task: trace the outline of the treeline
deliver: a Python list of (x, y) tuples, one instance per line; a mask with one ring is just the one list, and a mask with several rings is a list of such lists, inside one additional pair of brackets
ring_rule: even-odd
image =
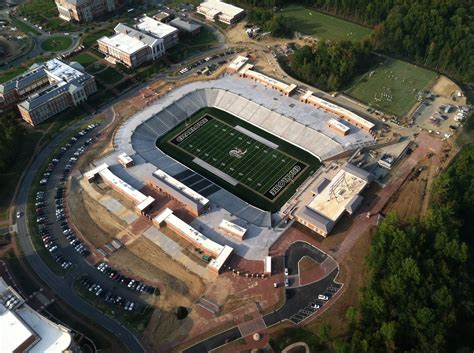
[(299, 4), (349, 19), (349, 20), (374, 27), (374, 33), (371, 38), (375, 50), (379, 50), (389, 54), (412, 58), (415, 62), (455, 76), (466, 82), (474, 82), (474, 62), (473, 58), (474, 38), (474, 10), (472, 0), (362, 0), (265, 0), (261, 1), (251, 0), (240, 0), (239, 3), (243, 4), (251, 13), (255, 9), (267, 10), (277, 17), (279, 8), (294, 4)]
[(247, 15), (249, 22), (259, 26), (265, 31), (270, 32), (273, 36), (280, 37), (292, 37), (293, 35), (290, 24), (290, 20), (288, 17), (281, 15), (275, 15), (273, 9), (268, 9), (257, 7), (250, 7), (248, 11)]
[(21, 142), (21, 137), (23, 133), (22, 129), (15, 120), (12, 114), (3, 113), (0, 117), (0, 173), (7, 172), (10, 164), (14, 161), (17, 150), (16, 148)]
[(474, 346), (474, 299), (473, 280), (474, 220), (471, 213), (474, 208), (474, 144), (465, 147), (453, 165), (433, 182), (429, 213), (419, 222), (415, 220), (407, 225), (399, 221), (395, 215), (389, 215), (375, 232), (367, 262), (369, 276), (362, 293), (358, 320), (353, 320), (351, 336), (347, 341), (337, 341), (332, 345), (336, 352), (470, 352)]
[(471, 350), (474, 345), (474, 292), (472, 282), (474, 271), (472, 266), (474, 245), (474, 221), (471, 213), (474, 208), (474, 144), (465, 147), (451, 167), (435, 180), (431, 190), (430, 210), (421, 221), (403, 224), (393, 215), (389, 216), (376, 231), (367, 261), (369, 278), (364, 288), (360, 308), (360, 319), (356, 322), (351, 340), (341, 345), (345, 351), (420, 352), (466, 352)]
[(390, 53), (394, 53), (413, 58), (416, 62), (456, 76), (466, 82), (474, 82), (474, 9), (472, 1), (459, 0), (455, 1), (423, 0), (421, 1), (406, 1), (400, 5), (393, 7), (385, 20), (375, 27), (373, 38), (375, 49)]
[(337, 90), (351, 81), (356, 76), (367, 71), (373, 62), (371, 51), (371, 45), (367, 42), (354, 43), (349, 41), (343, 41), (332, 44), (324, 42), (320, 42), (312, 47), (308, 46), (304, 46), (300, 48), (296, 48), (294, 53), (290, 58), (288, 68), (292, 75), (305, 82), (309, 82), (312, 84), (325, 90)]

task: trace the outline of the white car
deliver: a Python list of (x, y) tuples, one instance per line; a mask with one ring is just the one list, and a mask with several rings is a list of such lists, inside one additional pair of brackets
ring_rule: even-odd
[(325, 295), (321, 294), (320, 294), (318, 296), (319, 301), (320, 300), (326, 301), (330, 299)]
[(286, 277), (285, 282), (285, 287), (289, 287), (289, 281)]
[(289, 275), (289, 271), (288, 268), (285, 268), (284, 271), (285, 276), (288, 276)]
[(17, 219), (21, 218), (22, 214), (19, 210), (16, 214)]
[(319, 309), (320, 307), (321, 306), (317, 304), (313, 304), (310, 306), (314, 309)]

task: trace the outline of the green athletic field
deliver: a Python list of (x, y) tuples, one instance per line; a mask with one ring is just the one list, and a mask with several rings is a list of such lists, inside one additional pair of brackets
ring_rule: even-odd
[[(227, 113), (214, 108), (204, 108), (158, 140), (158, 146), (173, 157), (252, 204), (271, 211), (277, 210), (292, 194), (296, 188), (305, 180), (308, 175), (316, 170), (320, 164), (316, 158), (298, 148), (275, 137)], [(209, 168), (194, 159), (200, 159), (217, 170)], [(248, 131), (238, 131), (235, 126), (243, 128)], [(258, 141), (261, 137), (266, 141)]]
[(355, 81), (345, 93), (363, 102), (368, 104), (372, 107), (402, 117), (407, 114), (417, 101), (418, 92), (428, 88), (430, 84), (436, 77), (436, 73), (396, 59), (386, 59), (377, 66), (377, 67), (358, 78)]
[(372, 31), (371, 29), (339, 18), (321, 13), (314, 10), (306, 8), (302, 6), (287, 6), (280, 13), (291, 19), (290, 24), (292, 30), (324, 40), (338, 41), (342, 40), (359, 41), (367, 38), (371, 35)]

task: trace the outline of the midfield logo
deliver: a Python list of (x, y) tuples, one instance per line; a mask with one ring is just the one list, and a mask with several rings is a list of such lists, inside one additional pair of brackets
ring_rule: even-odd
[(235, 148), (233, 149), (232, 149), (228, 152), (229, 156), (234, 157), (239, 159), (243, 157), (247, 152), (247, 150), (242, 151), (240, 148)]

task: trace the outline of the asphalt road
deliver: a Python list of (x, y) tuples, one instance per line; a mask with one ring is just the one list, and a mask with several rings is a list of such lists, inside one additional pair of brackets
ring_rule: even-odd
[(36, 157), (33, 162), (29, 167), (21, 183), (16, 199), (17, 210), (25, 214), (17, 221), (18, 233), (18, 238), (25, 257), (28, 262), (39, 278), (59, 296), (76, 310), (80, 312), (115, 335), (124, 345), (131, 352), (145, 352), (135, 333), (130, 330), (120, 323), (105, 315), (92, 305), (77, 295), (72, 288), (72, 284), (83, 268), (81, 264), (85, 264), (82, 260), (75, 263), (76, 269), (70, 272), (63, 278), (55, 275), (36, 252), (29, 236), (26, 221), (28, 218), (26, 207), (31, 186), (37, 172), (61, 142), (85, 122), (83, 121), (69, 127), (56, 136)]
[[(318, 295), (327, 292), (328, 288), (335, 288), (339, 289), (340, 285), (333, 282), (340, 270), (336, 269), (327, 276), (321, 280), (308, 285), (296, 288), (286, 288), (285, 293), (286, 299), (284, 305), (277, 310), (264, 316), (263, 319), (267, 327), (271, 326), (287, 319), (297, 323), (316, 312), (311, 306), (313, 304), (325, 305), (323, 301), (317, 299)], [(297, 262), (304, 256), (308, 256), (319, 262), (325, 261), (327, 255), (306, 243), (298, 242), (293, 244), (286, 250), (285, 257), (285, 264), (292, 273), (297, 275)], [(229, 342), (239, 339), (241, 334), (237, 326), (207, 339), (183, 351), (185, 353), (206, 353)]]

